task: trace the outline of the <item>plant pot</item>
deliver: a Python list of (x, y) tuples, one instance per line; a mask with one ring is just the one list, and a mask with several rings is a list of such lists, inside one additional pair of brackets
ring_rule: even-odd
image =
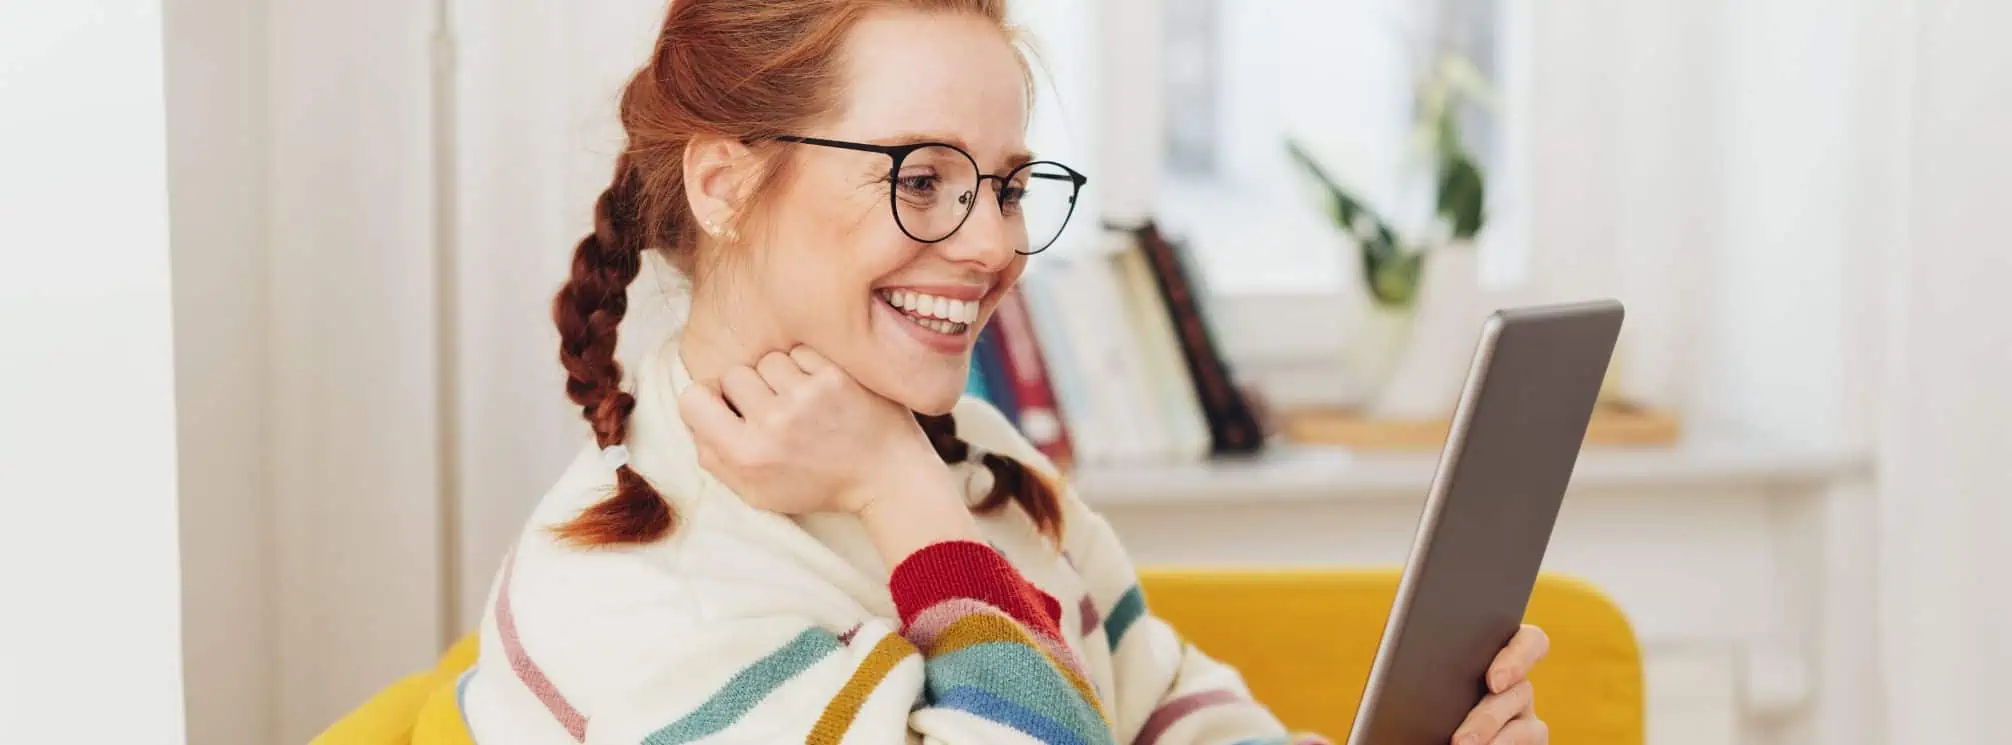
[(1472, 244), (1462, 243), (1437, 248), (1426, 255), (1417, 295), (1408, 313), (1407, 333), (1380, 386), (1365, 408), (1368, 414), (1380, 418), (1408, 420), (1444, 419), (1452, 414), (1469, 370), (1480, 331), (1490, 309), (1478, 280), (1478, 258)]

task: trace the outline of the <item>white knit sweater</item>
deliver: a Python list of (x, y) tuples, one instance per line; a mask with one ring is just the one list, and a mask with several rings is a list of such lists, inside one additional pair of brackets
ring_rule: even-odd
[[(675, 397), (689, 381), (672, 339), (639, 367), (629, 441), (632, 465), (675, 505), (679, 518), (673, 536), (645, 547), (582, 550), (557, 543), (551, 530), (610, 493), (612, 472), (589, 446), (542, 500), (492, 585), (479, 662), (461, 681), (462, 710), (479, 745), (726, 742), (891, 743), (1126, 743), (1175, 745), (1288, 742), (1281, 725), (1249, 696), (1236, 672), (1203, 656), (1147, 611), (1132, 566), (1108, 525), (1064, 488), (1064, 544), (1058, 552), (1015, 507), (979, 519), (987, 543), (938, 543), (894, 568), (886, 567), (854, 518), (835, 514), (792, 518), (752, 508), (697, 466), (689, 433), (677, 417)], [(953, 414), (965, 440), (1052, 474), (1054, 470), (996, 409), (967, 398)], [(983, 469), (961, 464), (973, 477), (967, 500), (983, 496)]]

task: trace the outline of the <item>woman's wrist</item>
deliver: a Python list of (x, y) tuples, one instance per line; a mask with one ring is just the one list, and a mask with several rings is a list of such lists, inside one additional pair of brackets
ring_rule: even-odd
[(897, 566), (915, 552), (934, 544), (949, 541), (979, 541), (977, 525), (962, 497), (953, 473), (946, 465), (933, 459), (929, 462), (914, 462), (893, 468), (871, 484), (854, 511), (889, 568)]

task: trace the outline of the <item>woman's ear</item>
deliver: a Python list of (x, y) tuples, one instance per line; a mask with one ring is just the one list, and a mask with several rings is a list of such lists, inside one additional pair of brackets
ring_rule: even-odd
[(693, 139), (685, 149), (683, 164), (685, 190), (692, 213), (697, 219), (700, 229), (716, 238), (728, 237), (746, 200), (746, 188), (751, 185), (754, 163), (751, 150), (743, 143), (727, 137), (704, 136)]

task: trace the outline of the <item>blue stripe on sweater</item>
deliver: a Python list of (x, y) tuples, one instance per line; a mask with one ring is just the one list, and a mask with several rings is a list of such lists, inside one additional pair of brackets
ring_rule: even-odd
[(737, 673), (701, 706), (677, 721), (658, 730), (643, 740), (643, 745), (678, 745), (709, 737), (731, 726), (785, 682), (806, 670), (843, 646), (834, 635), (822, 629), (812, 628), (804, 631), (783, 647)]
[(1114, 653), (1117, 649), (1122, 639), (1132, 625), (1145, 614), (1146, 606), (1142, 591), (1138, 585), (1133, 585), (1120, 598), (1106, 616), (1103, 623), (1109, 647)]
[(1087, 745), (1085, 740), (1067, 727), (1038, 713), (979, 688), (968, 686), (951, 687), (936, 698), (936, 707), (962, 711), (1015, 729), (1049, 745)]
[(477, 670), (478, 666), (471, 666), (458, 678), (455, 688), (455, 704), (463, 725), (463, 729), (469, 734), (471, 744), (475, 742), (472, 725), (470, 723), (466, 702), (466, 694), (469, 683)]
[[(945, 706), (944, 700), (953, 690), (968, 689), (979, 691), (1063, 728), (1071, 734), (1067, 742), (1107, 743), (1112, 741), (1108, 725), (1094, 703), (1087, 701), (1041, 650), (1017, 642), (988, 642), (970, 646), (927, 660), (925, 667), (926, 683), (936, 706)], [(998, 720), (1004, 724), (1040, 736), (1012, 720)]]

